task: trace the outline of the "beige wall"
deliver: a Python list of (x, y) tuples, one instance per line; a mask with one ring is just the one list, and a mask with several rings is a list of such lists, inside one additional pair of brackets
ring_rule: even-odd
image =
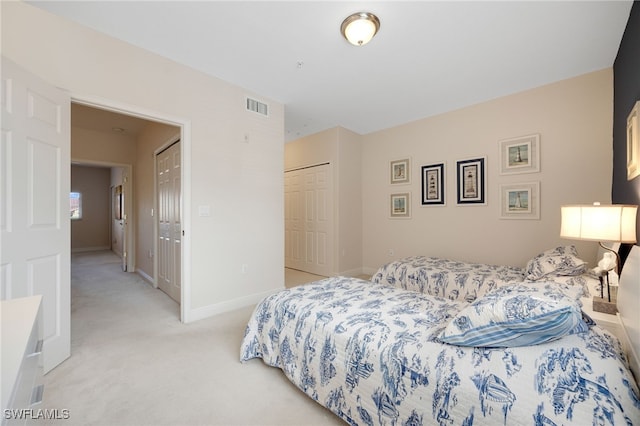
[[(559, 239), (560, 205), (572, 203), (610, 202), (612, 167), (612, 69), (606, 69), (437, 116), (428, 118), (364, 136), (362, 168), (363, 218), (363, 265), (368, 272), (393, 259), (417, 254), (441, 256), (471, 261), (522, 266), (538, 252), (556, 245), (575, 243)], [(541, 171), (536, 173), (500, 176), (498, 140), (540, 133)], [(487, 156), (487, 206), (456, 206), (456, 160)], [(500, 220), (500, 184), (540, 182), (540, 220)], [(420, 201), (421, 186), (420, 166), (439, 162), (446, 162), (446, 207), (422, 207)], [(390, 193), (410, 191), (412, 195), (412, 216), (410, 220), (388, 218)], [(411, 185), (389, 185), (389, 160), (412, 157)], [(594, 261), (597, 245), (592, 243), (575, 244), (585, 260)], [(389, 248), (394, 250), (394, 256), (387, 255)]]
[(110, 233), (109, 229), (110, 223), (110, 168), (71, 165), (71, 192), (80, 192), (82, 197), (82, 219), (71, 221), (71, 248), (74, 252), (106, 249), (110, 248)]
[(334, 275), (359, 275), (362, 270), (362, 229), (361, 222), (362, 216), (361, 187), (361, 136), (344, 128), (337, 127), (287, 143), (285, 147), (285, 170), (289, 170), (328, 162), (332, 164), (334, 191), (334, 240), (333, 255)]
[[(284, 287), (283, 165), (284, 107), (280, 104), (128, 44), (60, 18), (21, 2), (2, 2), (2, 54), (53, 85), (69, 91), (73, 98), (96, 100), (104, 99), (106, 103), (153, 113), (160, 117), (172, 117), (188, 126), (189, 132), (185, 140), (188, 168), (184, 184), (187, 189), (183, 195), (186, 205), (184, 250), (187, 254), (185, 273), (191, 292), (183, 301), (185, 320), (189, 321), (255, 302), (276, 289)], [(246, 95), (256, 97), (268, 103), (270, 115), (267, 119), (244, 109)], [(198, 206), (211, 206), (211, 217), (197, 216)], [(247, 272), (242, 274), (241, 265), (248, 265)]]
[[(382, 264), (401, 257), (419, 254), (442, 256), (471, 261), (522, 266), (538, 252), (558, 245), (575, 244), (584, 260), (595, 262), (596, 244), (559, 239), (560, 205), (574, 203), (611, 202), (612, 72), (606, 69), (455, 111), (362, 136), (341, 128), (331, 129), (285, 144), (285, 168), (290, 169), (329, 161), (338, 166), (334, 170), (337, 228), (336, 256), (338, 260), (336, 274), (372, 273)], [(540, 134), (541, 169), (539, 173), (499, 175), (499, 140), (531, 134)], [(456, 160), (486, 156), (487, 178), (487, 204), (483, 206), (456, 206)], [(500, 184), (540, 182), (540, 220), (516, 220), (500, 219)], [(423, 207), (420, 202), (420, 166), (439, 162), (446, 163), (446, 205)], [(389, 219), (389, 197), (392, 192), (412, 193), (412, 219)], [(389, 160), (411, 157), (411, 185), (390, 185), (389, 180)]]

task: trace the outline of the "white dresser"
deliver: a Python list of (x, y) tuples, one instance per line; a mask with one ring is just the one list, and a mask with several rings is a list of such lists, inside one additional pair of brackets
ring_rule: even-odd
[(43, 374), (41, 324), (40, 315), (42, 296), (37, 296), (13, 299), (0, 302), (1, 333), (1, 357), (2, 385), (1, 390), (2, 412), (2, 425), (23, 425), (30, 421), (32, 411), (42, 400), (43, 387), (42, 382)]

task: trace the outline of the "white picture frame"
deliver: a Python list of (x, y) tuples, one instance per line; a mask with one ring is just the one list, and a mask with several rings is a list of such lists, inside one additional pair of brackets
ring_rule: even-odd
[(499, 141), (500, 157), (500, 175), (530, 173), (535, 173), (540, 171), (540, 134), (533, 134)]
[(411, 162), (410, 158), (405, 158), (401, 159), (395, 160), (390, 161), (390, 184), (409, 184), (411, 181)]
[(631, 180), (640, 175), (640, 101), (637, 101), (628, 116), (627, 121), (627, 180)]
[(394, 193), (390, 195), (390, 218), (395, 219), (406, 219), (411, 218), (411, 194), (408, 192), (404, 193)]
[(500, 186), (500, 201), (500, 219), (521, 219), (536, 220), (540, 219), (540, 182), (527, 182), (525, 183), (504, 184)]

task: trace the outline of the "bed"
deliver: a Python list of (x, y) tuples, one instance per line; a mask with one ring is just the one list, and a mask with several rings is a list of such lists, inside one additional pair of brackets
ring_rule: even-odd
[[(550, 281), (509, 283), (490, 291), (472, 302), (430, 295), (385, 284), (344, 277), (331, 278), (282, 291), (267, 297), (257, 306), (246, 328), (240, 351), (243, 363), (259, 357), (268, 365), (280, 368), (289, 379), (310, 397), (350, 424), (416, 424), (459, 425), (532, 424), (539, 425), (640, 424), (640, 405), (638, 390), (620, 342), (613, 335), (597, 326), (587, 324), (582, 318), (576, 323), (575, 301), (579, 295), (575, 286)], [(455, 344), (445, 342), (452, 325), (465, 324), (479, 306), (491, 300), (502, 303), (528, 297), (530, 292), (538, 292), (552, 301), (559, 300), (571, 307), (552, 321), (543, 322), (563, 329), (558, 336), (544, 340), (545, 330), (540, 343), (530, 345), (516, 339), (501, 346), (484, 343), (476, 346), (463, 342)], [(527, 302), (520, 306), (534, 311), (536, 307)], [(480, 332), (480, 340), (492, 334)], [(625, 278), (632, 284), (637, 277)]]
[(436, 257), (416, 256), (408, 257), (390, 262), (380, 267), (372, 277), (373, 283), (382, 283), (450, 299), (471, 302), (498, 287), (511, 283), (529, 281), (552, 281), (582, 286), (584, 292), (583, 296), (588, 297), (599, 293), (600, 284), (597, 278), (588, 272), (586, 263), (579, 257), (574, 245), (557, 247), (543, 252), (533, 257), (524, 268), (510, 266), (473, 263)]

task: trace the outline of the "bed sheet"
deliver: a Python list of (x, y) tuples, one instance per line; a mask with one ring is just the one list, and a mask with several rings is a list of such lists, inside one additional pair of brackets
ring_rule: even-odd
[(630, 373), (620, 344), (614, 336), (596, 326), (588, 332), (566, 336), (556, 341), (535, 346), (496, 349), (461, 347), (438, 343), (437, 336), (450, 320), (466, 303), (351, 278), (335, 277), (282, 291), (266, 298), (257, 306), (247, 326), (241, 347), (241, 360), (245, 362), (253, 358), (261, 358), (266, 364), (282, 369), (285, 375), (305, 393), (350, 424), (366, 425), (383, 424), (492, 425), (500, 424), (553, 425), (640, 424), (640, 403), (636, 386)]
[(449, 299), (470, 302), (499, 286), (511, 283), (524, 281), (525, 277), (524, 269), (516, 267), (463, 262), (435, 257), (417, 256), (412, 256), (388, 263), (379, 268), (372, 278), (373, 283), (382, 283)]

